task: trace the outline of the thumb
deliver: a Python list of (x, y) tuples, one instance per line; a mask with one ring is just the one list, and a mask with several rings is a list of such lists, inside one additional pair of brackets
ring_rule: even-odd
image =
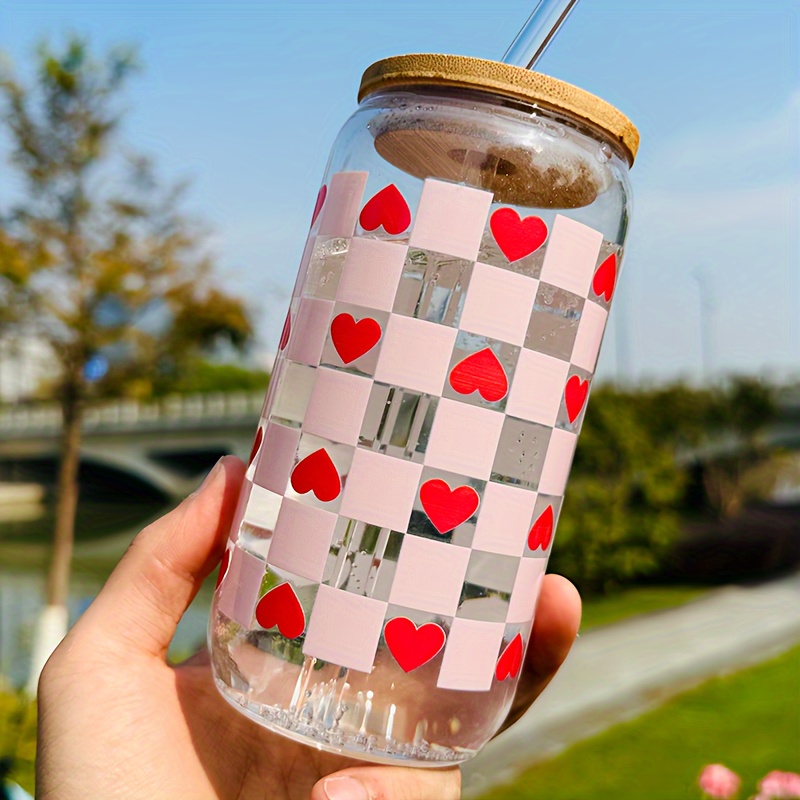
[(380, 766), (349, 768), (328, 776), (317, 783), (312, 790), (309, 800), (460, 800), (461, 774), (459, 768), (435, 769), (422, 769), (406, 767), (392, 767)]
[(236, 457), (223, 457), (211, 471), (198, 491), (187, 498), (176, 508), (144, 529), (135, 539), (92, 604), (75, 626), (74, 632), (83, 636), (95, 633), (101, 637), (98, 646), (111, 642), (131, 645), (133, 650), (164, 658), (179, 621), (205, 579), (220, 559), (232, 520), (245, 467)]

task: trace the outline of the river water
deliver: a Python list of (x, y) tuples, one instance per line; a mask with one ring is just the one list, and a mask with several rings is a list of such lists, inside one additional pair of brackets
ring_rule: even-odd
[[(27, 681), (33, 637), (37, 616), (43, 606), (45, 583), (50, 551), (50, 532), (52, 528), (52, 507), (34, 503), (0, 509), (0, 642), (0, 682), (20, 686)], [(77, 523), (76, 543), (68, 606), (71, 625), (80, 616), (100, 590), (114, 566), (138, 531), (148, 522), (166, 512), (171, 507), (151, 501), (114, 503), (89, 501), (81, 503)], [(205, 632), (213, 585), (213, 576), (205, 585), (181, 622), (170, 652), (171, 656), (180, 658), (191, 653), (205, 641)]]

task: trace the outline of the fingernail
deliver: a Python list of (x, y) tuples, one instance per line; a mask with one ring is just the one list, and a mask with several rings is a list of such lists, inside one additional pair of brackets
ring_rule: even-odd
[(206, 476), (200, 486), (193, 492), (191, 496), (194, 496), (200, 493), (213, 482), (215, 478), (220, 471), (224, 457), (218, 460), (214, 466)]
[(370, 800), (369, 795), (365, 787), (360, 781), (348, 776), (331, 778), (326, 780), (323, 787), (328, 800)]

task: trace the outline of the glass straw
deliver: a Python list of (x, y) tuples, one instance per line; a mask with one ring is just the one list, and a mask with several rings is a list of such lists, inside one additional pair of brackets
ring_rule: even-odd
[(533, 12), (508, 49), (502, 59), (504, 63), (528, 69), (532, 69), (554, 38), (576, 4), (579, 0), (540, 0)]

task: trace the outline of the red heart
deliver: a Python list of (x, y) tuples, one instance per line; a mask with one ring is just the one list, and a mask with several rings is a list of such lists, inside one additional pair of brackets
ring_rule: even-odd
[(433, 479), (424, 483), (420, 489), (420, 500), (425, 511), (437, 531), (441, 534), (445, 534), (470, 518), (478, 508), (480, 499), (475, 489), (466, 485), (458, 487), (452, 490), (444, 480), (438, 479)]
[(334, 318), (331, 325), (331, 337), (335, 348), (344, 363), (348, 364), (367, 353), (380, 339), (382, 333), (379, 323), (374, 319), (367, 317), (356, 322), (352, 315), (343, 312)]
[(400, 192), (394, 184), (389, 184), (372, 197), (365, 205), (361, 212), (359, 221), (362, 228), (367, 231), (373, 231), (382, 225), (387, 233), (394, 235), (402, 233), (409, 227), (411, 220), (411, 213), (407, 203)]
[(284, 350), (289, 340), (291, 332), (291, 312), (288, 312), (284, 323), (279, 342), (279, 350)]
[(311, 227), (313, 227), (324, 204), (327, 194), (327, 186), (323, 184), (320, 188), (317, 196), (311, 222)]
[(285, 582), (270, 590), (260, 599), (256, 607), (255, 615), (258, 623), (262, 628), (268, 629), (276, 625), (280, 633), (288, 639), (294, 639), (300, 636), (305, 629), (305, 614), (293, 588), (289, 583)]
[(589, 380), (583, 380), (577, 375), (573, 375), (567, 382), (565, 389), (565, 402), (568, 418), (571, 424), (575, 421), (583, 408), (588, 394), (589, 384)]
[(598, 296), (603, 296), (607, 302), (610, 302), (614, 291), (617, 276), (616, 261), (616, 255), (612, 253), (604, 260), (598, 268), (593, 278), (592, 285), (593, 292)]
[(291, 484), (294, 490), (300, 494), (305, 494), (311, 490), (320, 501), (327, 502), (331, 501), (339, 495), (341, 488), (341, 480), (334, 464), (326, 450), (322, 448), (303, 458), (295, 467), (291, 475)]
[(403, 617), (398, 617), (391, 620), (385, 625), (384, 636), (387, 646), (397, 662), (405, 672), (409, 672), (423, 665), (435, 657), (445, 644), (445, 632), (440, 626), (434, 623), (428, 623), (417, 627), (410, 619)]
[(509, 677), (516, 678), (521, 668), (524, 647), (522, 637), (518, 632), (502, 653), (498, 660), (495, 673), (497, 680), (502, 681)]
[(256, 456), (261, 445), (263, 438), (263, 428), (259, 427), (253, 444), (248, 462), (248, 466), (252, 463)]
[(536, 520), (530, 530), (527, 541), (529, 549), (533, 551), (539, 548), (546, 550), (550, 544), (552, 538), (554, 525), (554, 514), (552, 505), (549, 505)]
[(215, 589), (219, 587), (223, 580), (228, 570), (230, 559), (230, 549), (226, 549), (221, 560), (217, 580), (215, 585)]
[(456, 365), (450, 373), (449, 382), (453, 389), (460, 394), (467, 395), (477, 390), (483, 399), (489, 402), (497, 402), (507, 395), (508, 387), (508, 379), (502, 365), (492, 350), (487, 347), (468, 356)]
[(511, 263), (536, 251), (546, 240), (548, 233), (546, 224), (540, 217), (532, 216), (521, 219), (519, 215), (513, 208), (502, 208), (494, 212), (490, 219), (490, 227), (496, 241), (501, 250)]

